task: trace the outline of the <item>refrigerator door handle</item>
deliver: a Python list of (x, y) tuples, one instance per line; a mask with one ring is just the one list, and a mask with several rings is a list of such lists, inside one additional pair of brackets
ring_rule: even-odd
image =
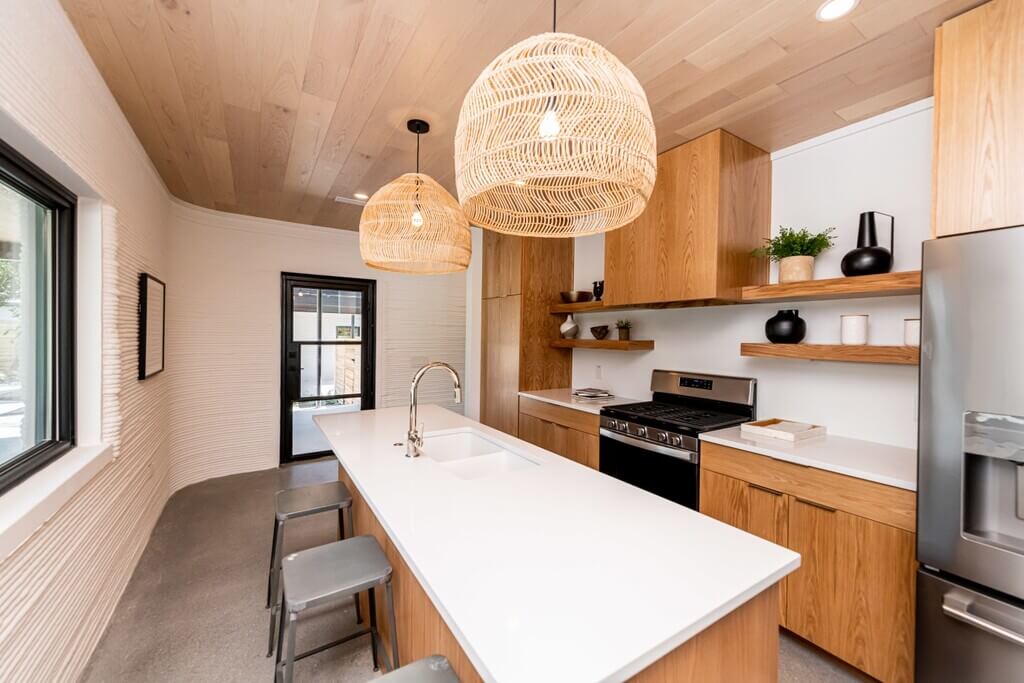
[(952, 618), (972, 626), (992, 635), (1022, 647), (1024, 647), (1024, 635), (1015, 631), (978, 616), (969, 612), (971, 601), (953, 591), (944, 595), (942, 606), (943, 613)]

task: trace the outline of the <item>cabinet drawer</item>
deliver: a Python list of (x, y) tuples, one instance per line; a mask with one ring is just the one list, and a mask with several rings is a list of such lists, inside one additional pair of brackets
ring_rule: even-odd
[(798, 498), (912, 532), (916, 531), (916, 496), (913, 492), (826, 471), (777, 460), (764, 456), (707, 442), (701, 445), (701, 464), (703, 469), (720, 473), (791, 495)]
[(596, 414), (564, 407), (521, 396), (519, 400), (519, 409), (521, 413), (590, 434), (596, 435), (599, 433), (600, 417)]

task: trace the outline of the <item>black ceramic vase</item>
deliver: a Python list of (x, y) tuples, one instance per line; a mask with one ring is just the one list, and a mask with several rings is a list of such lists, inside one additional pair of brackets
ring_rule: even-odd
[[(857, 276), (879, 274), (890, 272), (893, 266), (894, 236), (894, 218), (887, 214), (872, 211), (860, 214), (857, 248), (847, 253), (843, 258), (841, 264), (841, 270), (845, 276)], [(879, 246), (875, 218), (878, 214), (889, 217), (891, 221), (890, 249)]]
[(786, 344), (796, 344), (802, 341), (806, 334), (806, 322), (799, 315), (798, 310), (792, 309), (778, 311), (775, 315), (766, 321), (765, 328), (766, 337), (773, 343)]
[(599, 281), (594, 281), (592, 290), (594, 295), (594, 301), (601, 301), (604, 291), (604, 279)]

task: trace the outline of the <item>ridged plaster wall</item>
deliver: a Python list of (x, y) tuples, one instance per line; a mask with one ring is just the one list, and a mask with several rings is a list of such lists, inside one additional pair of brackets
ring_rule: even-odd
[[(376, 383), (378, 408), (407, 404), (410, 378), (421, 365), (430, 360), (446, 361), (464, 373), (466, 275), (409, 276), (368, 269), (360, 259), (357, 233), (233, 215), (173, 201), (168, 298), (168, 366), (172, 369), (170, 466), (172, 491), (205, 478), (277, 466), (279, 454), (281, 272), (375, 279), (377, 283), (377, 342)], [(438, 372), (427, 376), (420, 388), (420, 401), (454, 407), (450, 380)]]
[(168, 427), (166, 408), (169, 378), (161, 375), (143, 383), (136, 382), (136, 278), (140, 269), (165, 277), (165, 237), (169, 206), (167, 193), (57, 0), (0, 1), (0, 110), (51, 151), (91, 187), (103, 201), (103, 379), (102, 434), (114, 448), (115, 458), (35, 533), (0, 562), (0, 681), (74, 681), (82, 671), (118, 600), (168, 496)]

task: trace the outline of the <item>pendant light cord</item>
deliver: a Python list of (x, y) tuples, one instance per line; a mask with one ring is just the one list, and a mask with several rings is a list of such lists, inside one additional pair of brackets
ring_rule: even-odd
[(416, 133), (416, 173), (419, 174), (420, 168), (420, 133)]
[(557, 0), (553, 0), (553, 5), (552, 28), (552, 33), (557, 32)]

